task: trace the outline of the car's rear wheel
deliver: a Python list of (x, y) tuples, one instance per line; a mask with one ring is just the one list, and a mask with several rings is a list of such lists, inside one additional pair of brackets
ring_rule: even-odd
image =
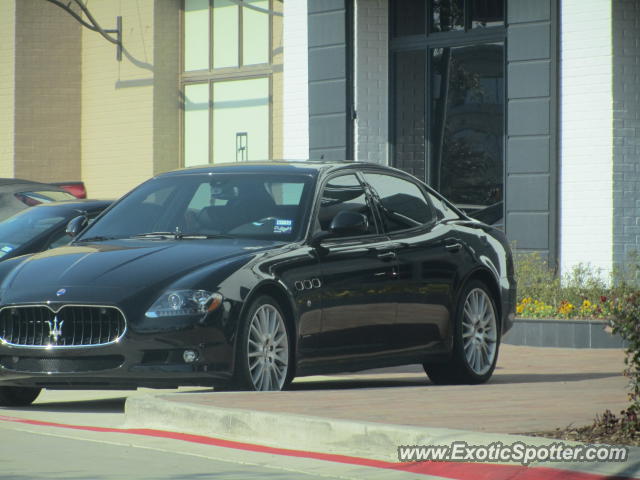
[(460, 297), (454, 328), (454, 343), (451, 361), (445, 364), (425, 364), (424, 368), (432, 382), (438, 384), (473, 384), (484, 383), (491, 377), (496, 365), (500, 340), (499, 321), (494, 300), (490, 291), (483, 282), (475, 280), (468, 283)]
[(41, 391), (41, 388), (23, 387), (16, 387), (9, 386), (5, 387), (0, 387), (0, 406), (7, 406), (11, 407), (22, 406), (28, 406), (37, 398)]
[(237, 388), (257, 391), (282, 390), (291, 380), (292, 365), (291, 358), (290, 337), (283, 313), (277, 302), (271, 297), (264, 295), (254, 300), (243, 319), (240, 332), (238, 345), (235, 381)]

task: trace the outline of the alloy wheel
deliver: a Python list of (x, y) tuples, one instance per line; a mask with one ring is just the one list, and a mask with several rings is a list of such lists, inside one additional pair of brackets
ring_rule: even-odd
[(462, 321), (462, 336), (465, 358), (470, 369), (477, 375), (482, 375), (489, 371), (493, 365), (497, 349), (497, 324), (495, 311), (491, 300), (486, 292), (478, 287), (469, 292), (465, 300)]
[(250, 322), (249, 329), (247, 351), (249, 371), (254, 388), (260, 391), (281, 390), (285, 383), (288, 371), (289, 355), (288, 335), (284, 321), (278, 309), (271, 304), (263, 304), (255, 312)]

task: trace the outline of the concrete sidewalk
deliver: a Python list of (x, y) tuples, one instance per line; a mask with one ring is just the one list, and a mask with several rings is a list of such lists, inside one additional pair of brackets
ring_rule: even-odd
[[(518, 439), (534, 445), (551, 444), (554, 440), (506, 435), (549, 430), (570, 425), (590, 424), (597, 414), (609, 409), (616, 413), (626, 406), (626, 380), (622, 375), (624, 354), (621, 350), (586, 350), (522, 347), (503, 345), (498, 367), (490, 384), (475, 386), (432, 386), (420, 366), (415, 366), (364, 372), (357, 374), (302, 378), (295, 382), (289, 392), (193, 392), (130, 398), (124, 407), (128, 426), (159, 428), (284, 448), (333, 453), (397, 462), (397, 446), (447, 444), (457, 439), (480, 445), (495, 442), (512, 443)], [(634, 475), (640, 472), (640, 450), (632, 448), (633, 460), (625, 463), (563, 464), (553, 466), (608, 475)]]

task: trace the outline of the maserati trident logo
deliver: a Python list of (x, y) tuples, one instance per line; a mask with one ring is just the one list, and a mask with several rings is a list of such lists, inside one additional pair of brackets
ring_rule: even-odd
[(62, 335), (62, 327), (65, 321), (59, 321), (57, 316), (54, 316), (53, 321), (46, 321), (49, 327), (49, 338), (54, 342), (52, 343), (57, 344), (58, 340)]

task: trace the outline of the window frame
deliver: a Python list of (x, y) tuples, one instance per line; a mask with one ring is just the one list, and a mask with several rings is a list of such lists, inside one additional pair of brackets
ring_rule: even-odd
[[(418, 178), (430, 188), (432, 184), (433, 158), (433, 145), (431, 133), (434, 116), (432, 109), (432, 76), (433, 72), (432, 57), (434, 49), (461, 47), (494, 43), (502, 43), (504, 51), (502, 64), (504, 81), (503, 98), (504, 98), (502, 123), (503, 131), (502, 139), (503, 155), (502, 175), (503, 181), (503, 218), (507, 215), (505, 210), (507, 171), (507, 143), (508, 109), (507, 101), (508, 69), (508, 42), (507, 35), (508, 1), (504, 2), (504, 25), (479, 28), (470, 28), (470, 23), (465, 20), (465, 29), (440, 32), (431, 32), (432, 14), (432, 0), (425, 0), (425, 33), (400, 37), (394, 37), (395, 13), (390, 3), (388, 9), (389, 49), (388, 91), (389, 131), (389, 164), (394, 167), (397, 165), (396, 156), (396, 119), (395, 115), (396, 101), (395, 91), (397, 83), (395, 78), (396, 64), (396, 54), (409, 51), (422, 51), (425, 56), (424, 87), (424, 118), (425, 128), (423, 165), (425, 178)], [(465, 0), (465, 11), (466, 4), (473, 0)], [(469, 16), (465, 13), (465, 19)]]
[[(186, 0), (180, 0), (179, 69), (180, 106), (179, 125), (180, 136), (179, 143), (179, 166), (184, 169), (185, 165), (185, 87), (189, 85), (202, 84), (208, 84), (209, 97), (208, 120), (209, 124), (208, 133), (208, 165), (213, 165), (215, 160), (213, 156), (213, 132), (214, 126), (213, 97), (214, 83), (218, 82), (264, 78), (268, 79), (268, 154), (269, 158), (273, 158), (274, 108), (273, 109), (274, 86), (273, 75), (276, 71), (274, 64), (274, 14), (268, 14), (268, 63), (243, 65), (243, 10), (246, 6), (238, 5), (238, 66), (234, 67), (214, 68), (213, 63), (214, 48), (213, 43), (214, 36), (213, 27), (213, 6), (214, 0), (209, 0), (209, 69), (185, 71), (185, 10)], [(273, 13), (276, 0), (269, 0), (268, 8)]]

